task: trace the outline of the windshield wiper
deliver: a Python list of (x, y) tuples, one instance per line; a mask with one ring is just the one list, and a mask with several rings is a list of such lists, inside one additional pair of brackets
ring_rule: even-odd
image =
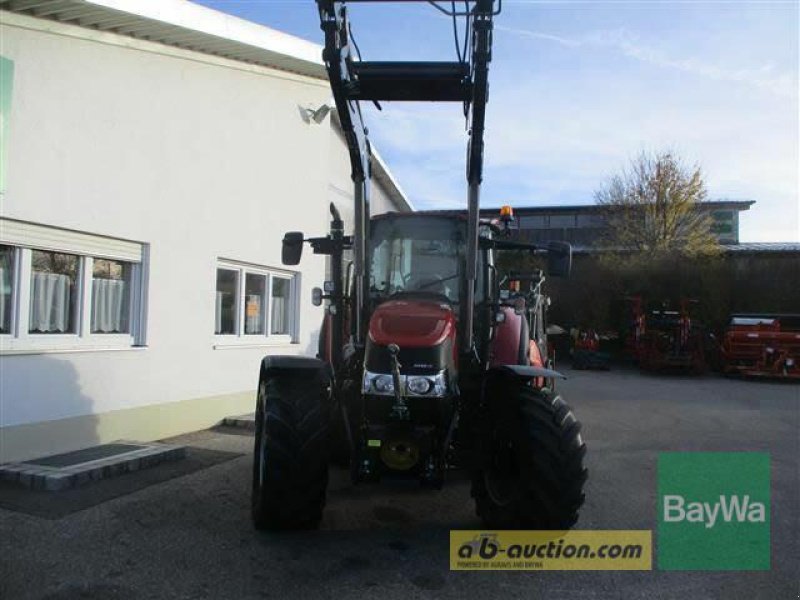
[(426, 283), (424, 285), (420, 285), (417, 289), (421, 289), (439, 284), (456, 278), (461, 274), (457, 273), (450, 276)]

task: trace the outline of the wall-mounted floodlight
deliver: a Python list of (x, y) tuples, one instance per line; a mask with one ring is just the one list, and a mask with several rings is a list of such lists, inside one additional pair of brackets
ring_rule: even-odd
[(313, 123), (320, 124), (323, 122), (334, 106), (330, 101), (316, 108), (299, 106), (298, 107), (301, 117), (305, 123), (309, 124)]

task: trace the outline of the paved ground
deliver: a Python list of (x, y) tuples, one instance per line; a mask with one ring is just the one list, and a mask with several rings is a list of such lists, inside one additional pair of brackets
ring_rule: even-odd
[(656, 517), (656, 456), (661, 450), (758, 450), (772, 453), (772, 570), (768, 572), (449, 572), (448, 567), (448, 531), (452, 528), (478, 528), (465, 480), (457, 480), (441, 492), (421, 491), (416, 487), (350, 487), (344, 472), (335, 471), (322, 531), (279, 536), (254, 533), (249, 520), (250, 431), (203, 432), (177, 438), (180, 443), (216, 450), (244, 452), (244, 456), (139, 491), (53, 521), (0, 509), (0, 598), (304, 598), (463, 598), (468, 597), (537, 598), (720, 598), (773, 599), (799, 597), (800, 547), (798, 457), (800, 453), (800, 386), (708, 378), (643, 377), (634, 372), (614, 371), (602, 373), (571, 372), (561, 389), (585, 424), (590, 480), (579, 528), (654, 529)]

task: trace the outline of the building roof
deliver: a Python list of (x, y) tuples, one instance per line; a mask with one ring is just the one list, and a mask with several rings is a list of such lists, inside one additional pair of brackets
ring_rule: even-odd
[[(386, 190), (389, 196), (398, 208), (413, 212), (415, 208), (391, 172), (374, 145), (370, 144), (370, 150), (372, 158), (372, 178), (382, 184)], [(340, 135), (344, 143), (346, 143), (342, 130), (338, 112), (334, 110), (332, 113), (332, 121)]]
[(727, 244), (722, 246), (726, 252), (737, 253), (793, 253), (800, 254), (800, 243), (790, 242), (759, 242), (755, 243), (749, 243)]
[[(327, 81), (328, 77), (322, 59), (322, 47), (306, 40), (184, 0), (0, 0), (0, 9), (6, 11), (162, 44), (251, 64), (277, 69)], [(374, 178), (384, 186), (393, 200), (399, 207), (414, 211), (413, 206), (384, 161), (373, 147)]]
[[(604, 206), (596, 204), (584, 204), (582, 205), (531, 206), (513, 206), (515, 214), (523, 215), (546, 214), (573, 213), (588, 214), (593, 214), (601, 212), (605, 210)], [(734, 200), (723, 199), (719, 200), (712, 200), (699, 203), (702, 207), (709, 210), (730, 209), (734, 209), (740, 211), (748, 210), (756, 202), (753, 200)], [(483, 210), (496, 212), (498, 208), (488, 208)]]
[[(607, 207), (596, 204), (572, 205), (528, 206), (517, 206), (512, 204), (514, 214), (518, 216), (526, 216), (542, 214), (597, 214), (605, 211)], [(748, 210), (756, 202), (752, 200), (725, 200), (706, 201), (699, 204), (708, 210), (733, 209), (740, 211)], [(500, 207), (482, 207), (480, 211), (482, 215), (499, 215)], [(442, 209), (425, 212), (436, 212), (446, 214), (466, 213), (466, 209)]]
[(253, 64), (279, 69), (322, 79), (328, 79), (321, 57), (321, 46), (291, 35), (184, 0), (0, 0), (0, 9), (8, 11), (164, 44)]
[[(796, 254), (800, 255), (800, 243), (788, 242), (755, 242), (753, 243), (720, 244), (720, 246), (723, 252), (727, 254)], [(593, 254), (598, 252), (602, 252), (602, 249), (590, 246), (573, 245), (573, 253), (578, 254)]]
[(415, 209), (412, 203), (404, 192), (375, 147), (371, 145), (373, 178), (381, 183), (387, 190), (391, 199), (400, 207), (413, 212)]

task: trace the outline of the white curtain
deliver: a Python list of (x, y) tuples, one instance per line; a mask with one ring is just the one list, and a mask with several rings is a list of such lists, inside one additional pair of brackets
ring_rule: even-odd
[(124, 280), (98, 279), (92, 279), (92, 331), (103, 333), (119, 333), (127, 331), (127, 286)]
[[(263, 333), (262, 320), (263, 315), (261, 305), (261, 296), (256, 294), (257, 295), (247, 295), (246, 310), (246, 318), (245, 331), (246, 333), (255, 334)], [(251, 309), (255, 304), (255, 310)]]
[(10, 272), (0, 266), (0, 329), (4, 328), (6, 321), (6, 311), (10, 309), (11, 287)]
[(223, 292), (217, 290), (216, 294), (215, 317), (215, 333), (218, 334), (222, 331), (222, 312)]
[(71, 280), (67, 275), (42, 272), (34, 272), (32, 276), (30, 331), (63, 333), (68, 331), (70, 327), (71, 293)]
[(273, 295), (271, 305), (271, 333), (276, 334), (288, 334), (286, 314), (286, 297), (278, 296)]

